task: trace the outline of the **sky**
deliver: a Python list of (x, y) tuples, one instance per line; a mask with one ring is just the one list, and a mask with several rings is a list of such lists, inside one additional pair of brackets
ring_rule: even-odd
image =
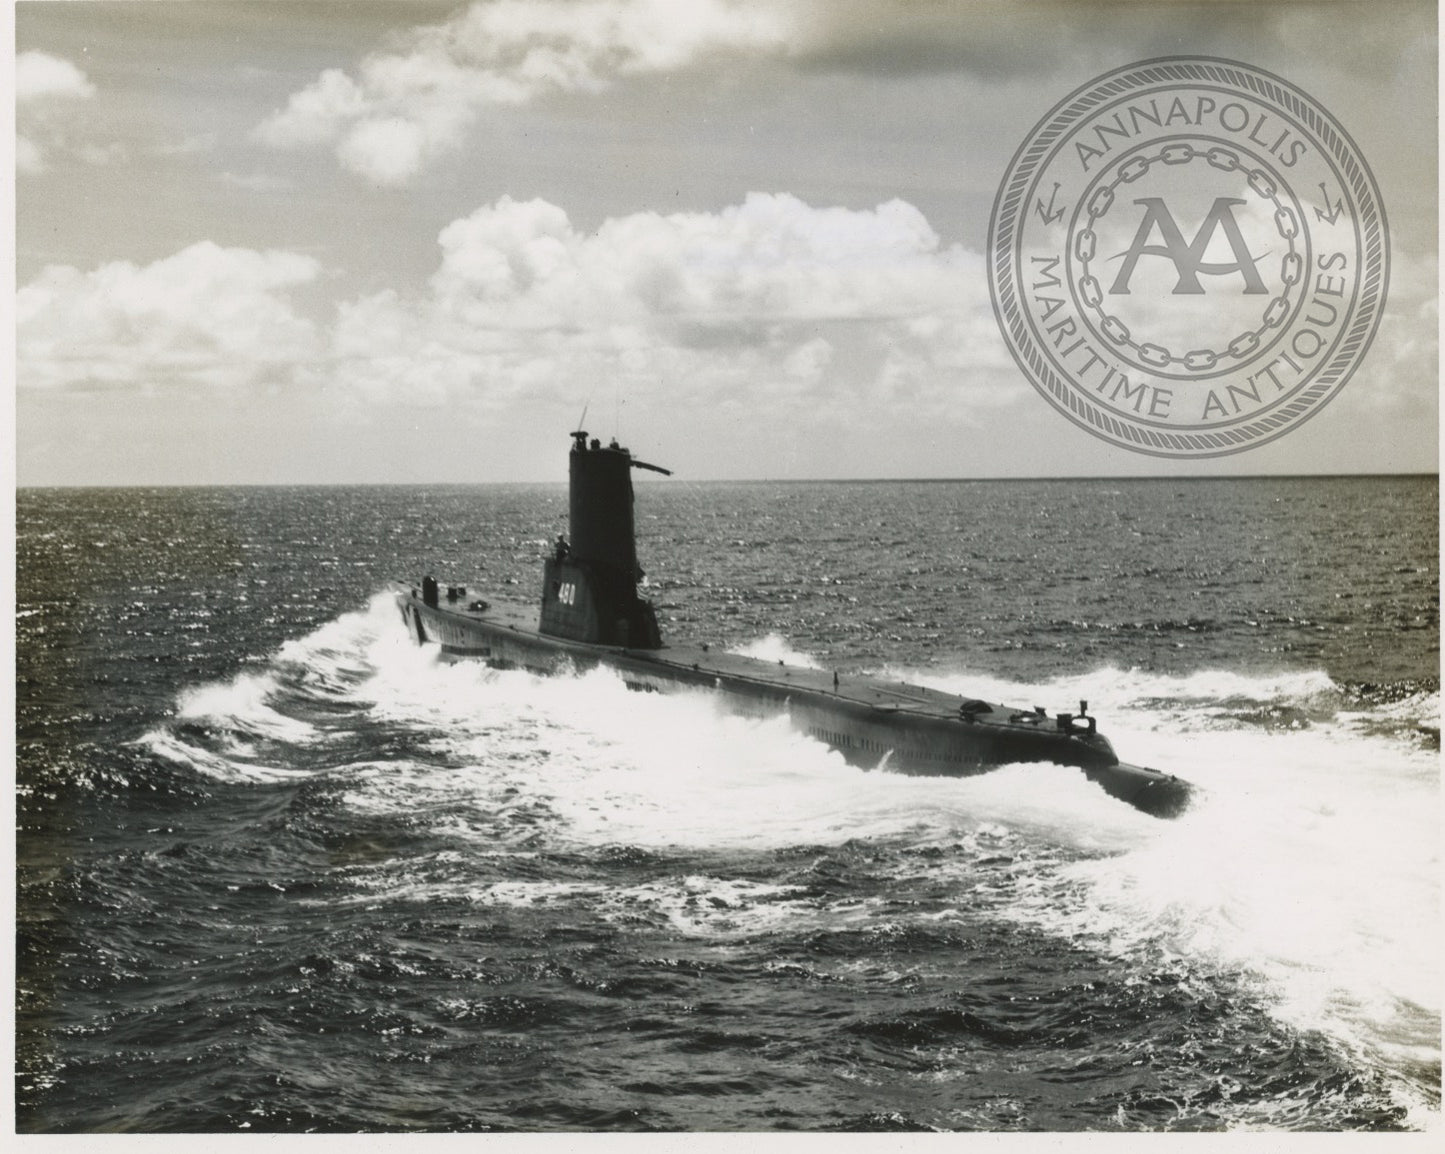
[[(1438, 49), (1435, 5), (1420, 0), (1212, 3), (874, 0), (537, 0), (185, 3), (21, 3), (15, 6), (15, 477), (19, 486), (560, 481), (576, 423), (690, 479), (1179, 476), (1435, 471), (1438, 463)], [(1061, 97), (1112, 68), (1179, 53), (1222, 57), (1262, 67), (1301, 87), (1343, 123), (1373, 169), (1389, 219), (1392, 270), (1385, 314), (1368, 356), (1342, 393), (1280, 440), (1228, 457), (1189, 462), (1139, 455), (1103, 442), (1054, 412), (1014, 365), (993, 318), (984, 260), (991, 207), (1014, 150)]]

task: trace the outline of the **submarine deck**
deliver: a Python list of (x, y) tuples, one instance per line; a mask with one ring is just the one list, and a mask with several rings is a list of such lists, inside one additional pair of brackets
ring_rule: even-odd
[(760, 717), (786, 712), (794, 725), (839, 751), (851, 763), (911, 774), (961, 776), (1016, 762), (1050, 762), (1077, 767), (1109, 793), (1156, 817), (1174, 817), (1187, 807), (1191, 785), (1154, 769), (1121, 763), (1091, 715), (1060, 713), (1051, 717), (1042, 708), (1020, 709), (874, 676), (834, 674), (832, 670), (794, 666), (730, 653), (702, 643), (635, 649), (561, 639), (537, 631), (535, 609), (509, 603), (465, 602), (463, 589), (444, 603), (426, 604), (413, 586), (402, 584), (397, 600), (415, 640), (437, 642), (448, 658), (481, 660), (498, 668), (522, 668), (542, 673), (604, 665), (617, 671), (629, 688), (667, 692), (688, 688), (724, 690), (733, 710)]
[[(673, 681), (691, 682), (705, 688), (715, 677), (733, 683), (746, 682), (769, 694), (811, 693), (883, 714), (906, 714), (956, 722), (965, 706), (964, 721), (1032, 730), (1054, 730), (1056, 722), (1039, 707), (1025, 710), (904, 682), (885, 681), (874, 675), (837, 674), (827, 669), (785, 664), (731, 653), (707, 643), (664, 644), (660, 649), (632, 649), (555, 638), (538, 632), (535, 608), (493, 601), (481, 609), (458, 602), (443, 602), (427, 608), (432, 614), (455, 621), (465, 629), (468, 624), (518, 635), (518, 640), (584, 660), (593, 657), (630, 673), (645, 675), (650, 667)], [(444, 648), (466, 656), (470, 647), (445, 644)]]

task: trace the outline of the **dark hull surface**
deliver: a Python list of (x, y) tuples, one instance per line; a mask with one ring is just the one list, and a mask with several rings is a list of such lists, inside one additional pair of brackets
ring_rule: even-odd
[(467, 604), (463, 598), (428, 606), (417, 590), (408, 586), (398, 591), (397, 602), (414, 641), (438, 643), (447, 657), (481, 660), (493, 666), (549, 674), (565, 668), (584, 669), (602, 665), (617, 670), (630, 688), (667, 692), (688, 689), (719, 690), (731, 711), (757, 717), (786, 714), (796, 727), (843, 754), (851, 764), (905, 774), (967, 776), (1011, 763), (1044, 762), (1076, 767), (1110, 794), (1156, 817), (1175, 817), (1187, 806), (1191, 789), (1187, 782), (1159, 771), (1120, 763), (1108, 741), (1095, 731), (1093, 719), (1064, 714), (1054, 717), (909, 684), (848, 676), (718, 652), (705, 645), (667, 645), (658, 649), (636, 649), (561, 639), (536, 631), (536, 611), (509, 605)]

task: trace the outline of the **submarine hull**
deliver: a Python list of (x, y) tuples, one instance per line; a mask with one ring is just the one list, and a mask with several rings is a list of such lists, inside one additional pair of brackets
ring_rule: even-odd
[(652, 648), (631, 648), (550, 636), (535, 629), (536, 611), (519, 606), (466, 602), (463, 595), (443, 600), (410, 586), (397, 586), (396, 601), (414, 642), (438, 644), (445, 658), (479, 660), (498, 668), (517, 668), (543, 674), (605, 666), (616, 670), (631, 689), (650, 691), (712, 690), (735, 713), (757, 717), (786, 715), (797, 728), (841, 753), (850, 764), (910, 775), (967, 776), (1017, 762), (1044, 762), (1075, 767), (1113, 796), (1157, 817), (1176, 817), (1188, 804), (1192, 786), (1169, 774), (1121, 763), (1090, 717), (1046, 714), (957, 696), (921, 686), (784, 665), (712, 650), (708, 645), (665, 645)]

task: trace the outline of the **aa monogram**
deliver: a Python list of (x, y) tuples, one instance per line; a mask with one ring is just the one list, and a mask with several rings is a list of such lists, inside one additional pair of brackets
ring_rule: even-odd
[(1159, 456), (1206, 457), (1236, 452), (1276, 439), (1316, 413), (1342, 388), (1364, 356), (1380, 320), (1389, 275), (1386, 216), (1372, 175), (1351, 138), (1317, 103), (1287, 82), (1247, 65), (1201, 57), (1144, 62), (1109, 74), (1067, 97), (1047, 115), (1016, 153), (994, 205), (989, 242), (990, 289), (1003, 334), (1017, 363), (1040, 392), (1070, 419), (1114, 445)]

